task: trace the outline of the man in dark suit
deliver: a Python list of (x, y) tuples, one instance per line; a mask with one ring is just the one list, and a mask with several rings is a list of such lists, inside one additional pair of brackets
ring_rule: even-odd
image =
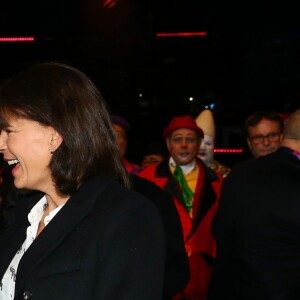
[(182, 226), (174, 203), (171, 196), (165, 191), (150, 181), (137, 175), (140, 171), (140, 167), (128, 161), (124, 158), (127, 147), (127, 135), (131, 125), (122, 117), (114, 115), (111, 118), (113, 127), (117, 136), (117, 142), (124, 166), (131, 176), (132, 189), (137, 192), (147, 197), (158, 209), (162, 218), (166, 243), (166, 262), (164, 276), (164, 283), (162, 300), (168, 300), (172, 299), (174, 295), (184, 289), (188, 282), (190, 274), (188, 258), (185, 250)]
[(166, 243), (166, 262), (164, 278), (163, 296), (162, 300), (168, 300), (172, 299), (174, 295), (184, 289), (188, 282), (190, 273), (188, 259), (185, 249), (184, 244), (183, 232), (179, 216), (171, 196), (165, 191), (152, 182), (132, 173), (131, 175), (132, 188), (137, 192), (147, 197), (152, 202), (153, 202), (158, 209), (162, 218)]
[(217, 243), (217, 254), (209, 289), (209, 300), (223, 299), (238, 300), (296, 300), (300, 299), (300, 156), (300, 109), (290, 116), (285, 126), (281, 147), (273, 153), (242, 163), (235, 167), (224, 181), (222, 189), (220, 202), (213, 228)]

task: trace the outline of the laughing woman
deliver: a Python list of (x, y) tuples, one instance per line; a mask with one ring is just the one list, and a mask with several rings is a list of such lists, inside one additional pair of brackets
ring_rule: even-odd
[(97, 299), (110, 300), (150, 300), (161, 299), (164, 267), (164, 238), (161, 220), (158, 212), (152, 203), (129, 189), (130, 183), (119, 157), (118, 149), (106, 104), (99, 91), (88, 77), (80, 71), (70, 66), (58, 63), (42, 63), (13, 77), (3, 84), (0, 90), (0, 150), (4, 159), (10, 166), (16, 188), (37, 191), (18, 201), (15, 224), (0, 236), (0, 300), (16, 299), (71, 300), (93, 300)]

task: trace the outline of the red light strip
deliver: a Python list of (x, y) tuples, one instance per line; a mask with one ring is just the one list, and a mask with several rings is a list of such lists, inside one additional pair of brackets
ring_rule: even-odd
[(214, 153), (243, 153), (243, 149), (214, 149)]
[(0, 42), (34, 42), (35, 38), (33, 37), (0, 37)]
[(103, 3), (103, 7), (108, 7), (106, 8), (110, 9), (114, 6), (116, 5), (116, 1), (108, 0), (107, 0)]
[(174, 32), (176, 33), (158, 33), (157, 32), (156, 37), (183, 37), (200, 36), (205, 36), (208, 34), (205, 32), (176, 32), (178, 33)]

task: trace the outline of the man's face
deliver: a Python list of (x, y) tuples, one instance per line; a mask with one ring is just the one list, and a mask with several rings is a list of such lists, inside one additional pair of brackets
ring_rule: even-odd
[(113, 127), (116, 133), (118, 147), (119, 147), (120, 154), (123, 159), (126, 153), (127, 143), (127, 137), (125, 129), (121, 126), (117, 124), (113, 124)]
[(255, 158), (266, 155), (275, 151), (279, 148), (282, 137), (280, 130), (280, 126), (277, 122), (264, 119), (255, 126), (249, 127), (248, 132), (247, 144), (252, 153)]
[(144, 156), (141, 164), (143, 168), (145, 168), (155, 164), (162, 161), (165, 158), (161, 155), (157, 154), (149, 154)]
[(201, 140), (195, 131), (187, 128), (183, 128), (174, 131), (166, 140), (168, 149), (170, 154), (178, 165), (186, 165), (190, 163), (194, 160), (197, 155)]

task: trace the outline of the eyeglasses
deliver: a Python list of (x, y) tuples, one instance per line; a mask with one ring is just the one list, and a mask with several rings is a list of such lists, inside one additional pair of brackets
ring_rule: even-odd
[(263, 143), (265, 138), (272, 142), (275, 142), (279, 140), (280, 136), (281, 133), (276, 132), (272, 132), (266, 135), (255, 135), (249, 138), (254, 144), (258, 144)]
[(172, 138), (171, 141), (176, 144), (182, 144), (184, 140), (187, 144), (193, 144), (197, 142), (198, 140), (198, 138), (192, 137), (182, 138), (184, 137), (174, 137), (176, 138)]

